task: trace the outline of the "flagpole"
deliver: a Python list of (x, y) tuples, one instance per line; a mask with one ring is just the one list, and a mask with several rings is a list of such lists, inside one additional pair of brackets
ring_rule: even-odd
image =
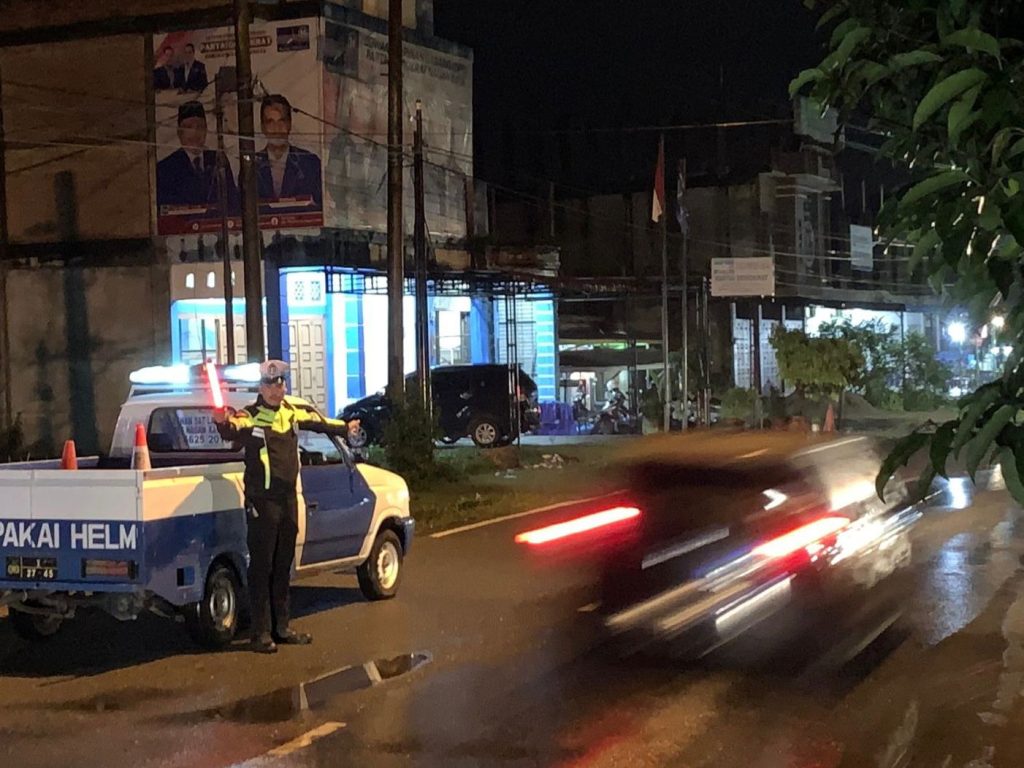
[[(671, 385), (669, 359), (669, 315), (668, 255), (667, 244), (667, 216), (662, 209), (661, 222), (662, 298), (662, 330), (663, 366), (663, 404), (664, 430), (667, 434), (670, 430), (671, 418), (671, 407), (670, 403)], [(659, 170), (662, 175), (662, 194), (664, 194), (664, 167), (665, 163), (664, 140), (664, 132), (660, 136), (659, 159)]]

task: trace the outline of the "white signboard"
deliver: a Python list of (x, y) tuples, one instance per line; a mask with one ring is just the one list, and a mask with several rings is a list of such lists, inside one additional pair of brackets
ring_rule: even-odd
[(231, 443), (224, 441), (221, 437), (213, 420), (211, 412), (194, 409), (179, 409), (177, 412), (178, 420), (187, 443), (188, 450), (225, 450), (230, 449)]
[(775, 292), (775, 282), (774, 261), (772, 257), (740, 258), (739, 259), (719, 258), (712, 259), (711, 295), (717, 297), (758, 296), (773, 296)]
[(873, 271), (873, 251), (874, 241), (871, 227), (859, 225), (850, 225), (850, 243), (851, 265), (854, 270)]

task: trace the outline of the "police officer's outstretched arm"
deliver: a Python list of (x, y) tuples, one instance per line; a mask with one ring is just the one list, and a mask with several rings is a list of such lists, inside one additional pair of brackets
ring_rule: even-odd
[(349, 428), (348, 423), (343, 420), (329, 418), (300, 405), (295, 405), (295, 420), (299, 429), (314, 432), (342, 437), (347, 435)]
[(220, 436), (226, 441), (234, 441), (251, 436), (254, 424), (251, 414), (247, 410), (236, 411), (229, 408), (214, 410), (213, 420)]

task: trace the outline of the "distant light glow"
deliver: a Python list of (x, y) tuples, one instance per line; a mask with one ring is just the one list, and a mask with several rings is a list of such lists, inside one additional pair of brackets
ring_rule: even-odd
[(952, 342), (957, 344), (961, 344), (965, 342), (967, 337), (967, 329), (965, 324), (959, 321), (955, 321), (947, 324), (947, 334)]
[(1003, 329), (1005, 326), (1005, 318), (1000, 315), (995, 315), (991, 320), (991, 324), (994, 329), (999, 330)]
[(616, 507), (568, 521), (521, 533), (515, 536), (515, 542), (536, 545), (548, 543), (568, 537), (635, 518), (641, 514), (639, 509), (634, 507)]

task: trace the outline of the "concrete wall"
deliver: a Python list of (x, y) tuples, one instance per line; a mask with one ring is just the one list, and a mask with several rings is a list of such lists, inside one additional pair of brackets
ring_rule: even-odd
[[(131, 35), (9, 48), (0, 51), (0, 66), (3, 76), (3, 107), (7, 145), (7, 189), (10, 238), (13, 243), (57, 242), (68, 239), (147, 238), (151, 231), (151, 188), (147, 120), (146, 69), (143, 35)], [(59, 189), (58, 178), (71, 179), (72, 189)], [(69, 215), (76, 232), (67, 232)]]
[(80, 455), (107, 449), (119, 408), (128, 391), (128, 373), (137, 368), (169, 360), (169, 267), (158, 265), (149, 267), (97, 268), (48, 268), (16, 269), (10, 273), (8, 292), (10, 325), (13, 411), (21, 416), (27, 443), (34, 446), (33, 455), (56, 455), (65, 439), (75, 437)]

